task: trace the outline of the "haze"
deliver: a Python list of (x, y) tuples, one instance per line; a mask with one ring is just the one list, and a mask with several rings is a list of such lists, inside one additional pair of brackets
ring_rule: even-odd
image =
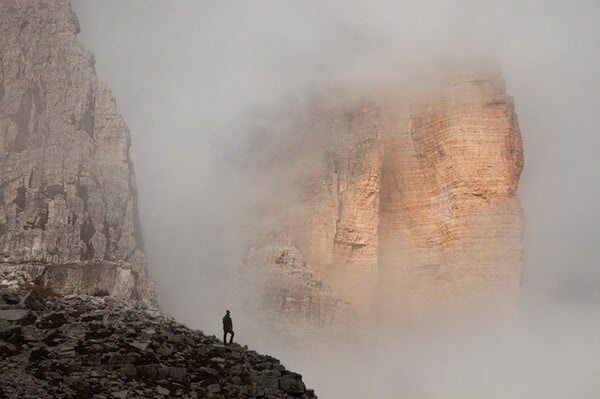
[(305, 381), (324, 398), (401, 397), (424, 398), (596, 398), (600, 393), (600, 384), (595, 377), (600, 370), (599, 316), (600, 250), (600, 162), (599, 158), (600, 94), (600, 3), (593, 1), (525, 1), (485, 2), (455, 1), (251, 1), (72, 0), (82, 28), (80, 39), (96, 56), (98, 76), (109, 84), (130, 129), (142, 224), (150, 272), (157, 284), (162, 308), (190, 325), (217, 334), (223, 309), (236, 306), (240, 298), (227, 273), (243, 256), (246, 230), (270, 215), (248, 214), (248, 205), (263, 202), (280, 206), (286, 201), (285, 174), (269, 166), (270, 149), (294, 141), (284, 117), (268, 136), (254, 136), (265, 121), (256, 116), (287, 104), (300, 106), (312, 92), (334, 86), (373, 91), (410, 82), (420, 75), (423, 67), (450, 59), (462, 61), (492, 59), (502, 68), (509, 94), (514, 97), (524, 142), (525, 166), (519, 189), (526, 219), (526, 239), (523, 311), (518, 322), (508, 326), (469, 320), (436, 332), (391, 331), (368, 336), (369, 346), (336, 344), (328, 350), (294, 351), (259, 338), (269, 333), (238, 314), (241, 326), (247, 326), (249, 333), (237, 332), (235, 337), (277, 357), (306, 376)]

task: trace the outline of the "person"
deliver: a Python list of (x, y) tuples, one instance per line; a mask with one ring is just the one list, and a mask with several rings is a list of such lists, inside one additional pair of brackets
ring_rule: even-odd
[(231, 344), (233, 340), (234, 334), (232, 320), (230, 316), (230, 311), (226, 309), (226, 313), (223, 318), (223, 322), (224, 338), (223, 337), (224, 344), (227, 344), (227, 336), (228, 332), (230, 334), (230, 338), (229, 343)]

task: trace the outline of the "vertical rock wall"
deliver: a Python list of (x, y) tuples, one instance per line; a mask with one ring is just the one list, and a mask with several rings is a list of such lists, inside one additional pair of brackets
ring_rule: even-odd
[(482, 78), (468, 78), (452, 81), (444, 86), (435, 99), (411, 103), (409, 113), (392, 119), (386, 139), (381, 182), (380, 220), (379, 297), (391, 297), (395, 305), (409, 309), (434, 302), (441, 303), (470, 298), (474, 295), (493, 296), (503, 291), (518, 289), (521, 280), (523, 219), (516, 189), (523, 162), (521, 139), (512, 101), (505, 93), (503, 81), (495, 75)]
[(335, 293), (362, 310), (377, 278), (378, 251), (379, 197), (383, 147), (384, 128), (381, 109), (372, 103), (350, 110), (324, 108), (314, 114), (307, 140), (319, 143), (317, 151), (323, 151), (324, 170), (318, 178), (306, 185), (307, 194), (304, 205), (306, 213), (292, 223), (288, 230), (292, 238), (316, 274), (331, 285)]
[(153, 294), (147, 275), (137, 219), (135, 181), (129, 154), (130, 139), (128, 130), (117, 111), (110, 90), (98, 81), (94, 68), (94, 57), (75, 39), (80, 28), (67, 0), (4, 0), (0, 5), (0, 268), (27, 268), (40, 283), (59, 292), (105, 293), (126, 297), (150, 298)]
[(323, 167), (319, 177), (305, 183), (304, 213), (282, 224), (316, 277), (331, 285), (334, 294), (352, 305), (359, 315), (368, 316), (378, 313), (382, 307), (389, 313), (412, 313), (424, 307), (498, 297), (505, 294), (515, 298), (520, 288), (523, 245), (523, 219), (516, 190), (523, 163), (521, 137), (511, 98), (506, 95), (504, 84), (500, 75), (481, 73), (447, 80), (435, 93), (419, 98), (386, 100), (360, 105), (318, 106), (306, 128), (306, 138), (323, 157)]

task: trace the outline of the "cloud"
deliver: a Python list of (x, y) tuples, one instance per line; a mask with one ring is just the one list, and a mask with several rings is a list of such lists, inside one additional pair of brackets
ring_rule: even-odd
[[(412, 350), (404, 334), (380, 338), (368, 347), (344, 347), (342, 351), (322, 351), (322, 368), (310, 368), (315, 359), (265, 345), (260, 348), (288, 356), (293, 364), (309, 372), (308, 381), (331, 397), (402, 396), (429, 398), (508, 397), (512, 398), (593, 397), (600, 389), (591, 374), (600, 351), (587, 331), (597, 331), (599, 295), (600, 185), (599, 135), (600, 51), (600, 4), (596, 1), (391, 1), (204, 1), (112, 0), (98, 1), (72, 0), (82, 27), (81, 40), (96, 54), (98, 75), (110, 85), (132, 133), (132, 156), (136, 167), (141, 215), (151, 271), (158, 284), (163, 307), (181, 319), (210, 332), (218, 332), (220, 312), (238, 300), (228, 269), (242, 257), (248, 229), (261, 219), (247, 213), (250, 204), (265, 201), (285, 201), (285, 173), (297, 170), (297, 162), (282, 171), (268, 165), (276, 147), (293, 145), (293, 107), (301, 108), (314, 90), (337, 86), (355, 92), (402, 89), (426, 76), (425, 71), (448, 59), (470, 63), (483, 58), (495, 60), (502, 68), (510, 95), (514, 96), (524, 142), (526, 164), (519, 188), (526, 219), (525, 295), (523, 321), (497, 334), (476, 329), (470, 341), (454, 336), (444, 338), (429, 332), (432, 342), (419, 342)], [(355, 365), (338, 369), (340, 363)], [(285, 117), (272, 119), (277, 112)]]

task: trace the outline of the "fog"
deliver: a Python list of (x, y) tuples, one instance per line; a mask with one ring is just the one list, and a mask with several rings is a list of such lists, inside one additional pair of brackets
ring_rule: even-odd
[[(72, 0), (82, 28), (80, 39), (95, 55), (98, 74), (110, 86), (130, 130), (144, 239), (150, 272), (158, 287), (161, 307), (192, 327), (219, 334), (223, 309), (231, 308), (236, 326), (236, 339), (281, 358), (285, 365), (300, 372), (322, 398), (597, 398), (600, 394), (600, 343), (597, 332), (600, 328), (600, 244), (600, 168), (598, 127), (600, 123), (600, 4), (596, 1), (507, 1), (503, 2), (354, 0), (288, 2), (272, 0), (244, 1)], [(311, 342), (299, 351), (268, 340), (271, 333), (241, 314), (240, 296), (229, 272), (243, 257), (248, 230), (271, 219), (294, 195), (286, 190), (286, 172), (301, 170), (306, 163), (293, 161), (285, 171), (270, 165), (275, 148), (295, 145), (290, 117), (273, 120), (259, 116), (275, 112), (286, 115), (293, 106), (302, 107), (313, 92), (336, 86), (356, 93), (402, 87), (423, 77), (426, 68), (448, 60), (493, 59), (502, 68), (509, 94), (514, 97), (524, 144), (525, 166), (518, 189), (526, 218), (523, 302), (518, 319), (509, 323), (468, 316), (430, 329), (369, 331), (356, 343), (339, 342), (324, 348)]]

